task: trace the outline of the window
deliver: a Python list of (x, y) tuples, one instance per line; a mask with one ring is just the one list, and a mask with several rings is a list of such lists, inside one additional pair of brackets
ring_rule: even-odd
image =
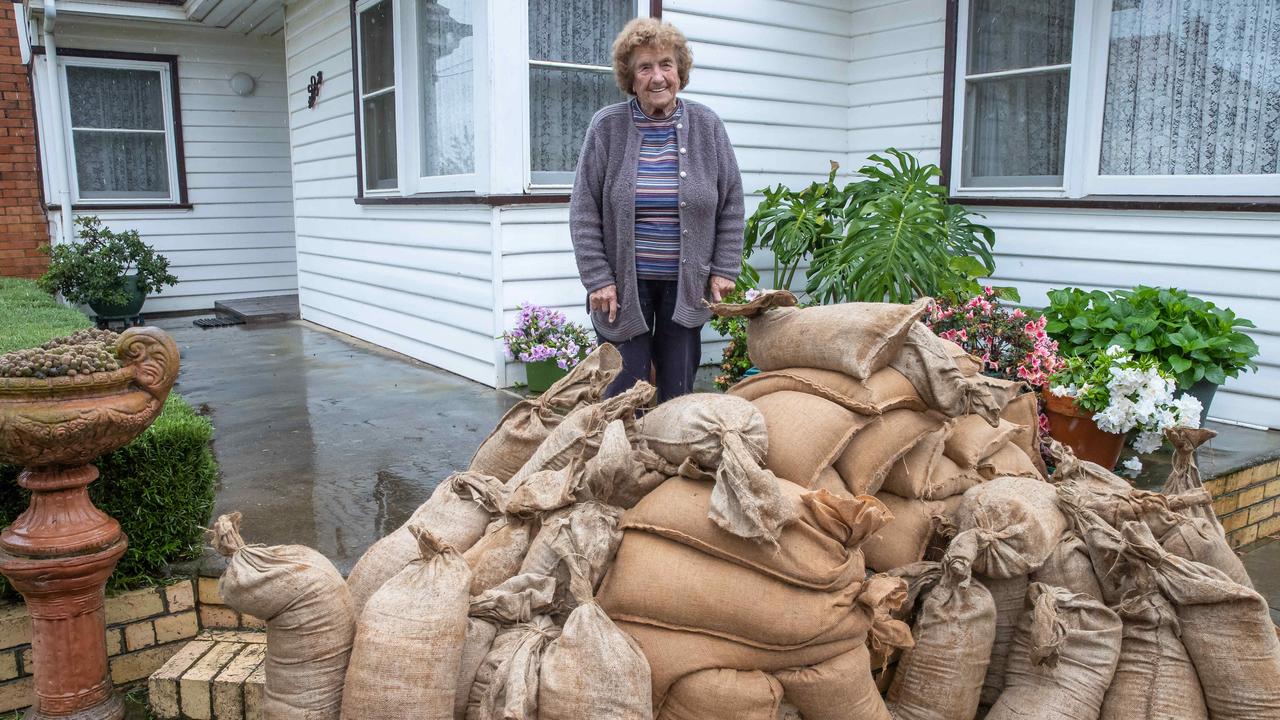
[(568, 185), (573, 183), (573, 173), (588, 124), (596, 111), (605, 105), (625, 99), (613, 76), (611, 46), (613, 40), (625, 24), (636, 15), (635, 0), (528, 0), (530, 86), (529, 137), (531, 178), (534, 185)]
[(71, 163), (73, 203), (98, 205), (171, 204), (184, 203), (175, 108), (174, 68), (172, 62), (93, 57), (73, 50), (60, 57), (61, 79), (66, 89), (64, 124), (73, 157)]
[(392, 0), (380, 0), (358, 11), (358, 52), (360, 72), (360, 119), (364, 164), (363, 173), (365, 190), (394, 190), (398, 185), (395, 49), (394, 34), (395, 14)]
[(417, 0), (417, 31), (418, 77), (421, 83), (419, 106), (421, 129), (420, 166), (423, 177), (473, 174), (475, 167), (474, 105), (475, 69), (471, 0)]
[(1011, 0), (960, 0), (957, 21), (952, 148), (958, 171), (952, 174), (952, 188), (958, 195), (1074, 197), (1093, 195), (1273, 195), (1280, 192), (1280, 102), (1280, 6), (1273, 0), (1187, 0), (1171, 5), (1165, 0), (1045, 0), (1033, 4)]

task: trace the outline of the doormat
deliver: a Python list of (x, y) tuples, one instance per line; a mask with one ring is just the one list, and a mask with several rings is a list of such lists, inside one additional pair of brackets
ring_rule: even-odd
[(230, 317), (217, 316), (209, 318), (198, 318), (193, 321), (193, 325), (203, 328), (212, 328), (225, 327), (243, 324), (246, 322), (243, 319)]

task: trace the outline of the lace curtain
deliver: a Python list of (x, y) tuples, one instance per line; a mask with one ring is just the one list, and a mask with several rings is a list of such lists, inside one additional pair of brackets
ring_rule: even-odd
[(419, 62), (421, 75), (421, 92), (422, 146), (421, 171), (423, 176), (466, 174), (474, 172), (474, 134), (473, 130), (474, 62), (472, 0), (420, 0), (417, 13)]
[[(603, 106), (626, 98), (616, 86), (612, 72), (538, 67), (530, 67), (530, 132), (531, 164), (535, 183), (570, 183), (587, 126), (595, 112)], [(618, 32), (634, 16), (635, 0), (529, 0), (530, 59), (611, 67), (611, 45)]]
[(68, 65), (66, 71), (76, 170), (80, 196), (84, 198), (144, 198), (169, 196), (169, 175), (161, 73), (154, 70)]
[(1069, 69), (1045, 70), (1038, 69), (1070, 62), (1073, 34), (1074, 0), (1051, 0), (1032, 2), (1021, 0), (975, 0), (971, 5), (967, 75), (1022, 70), (1016, 74), (968, 80), (965, 99), (964, 184), (989, 186), (1056, 185), (1061, 181), (1065, 152), (1069, 78)]
[(1280, 145), (1280, 0), (1116, 0), (1113, 7), (1100, 172), (1105, 175), (1276, 174)]

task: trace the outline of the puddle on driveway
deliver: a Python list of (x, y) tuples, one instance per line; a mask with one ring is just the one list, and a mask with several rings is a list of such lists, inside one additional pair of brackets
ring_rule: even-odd
[(195, 406), (208, 405), (215, 428), (214, 449), (223, 475), (214, 513), (243, 512), (242, 530), (250, 543), (300, 543), (321, 550), (345, 574), (372, 542), (401, 524), (445, 476), (462, 468), (515, 399), (509, 395), (405, 358), (364, 347), (303, 322), (207, 329), (193, 327), (188, 317), (159, 322), (177, 341), (182, 353), (182, 366), (176, 390)]

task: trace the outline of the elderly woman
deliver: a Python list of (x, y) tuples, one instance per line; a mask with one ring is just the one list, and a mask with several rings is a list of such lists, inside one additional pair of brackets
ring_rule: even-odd
[(588, 294), (588, 305), (597, 335), (619, 348), (624, 370), (608, 390), (610, 397), (649, 377), (651, 362), (656, 371), (659, 402), (690, 392), (700, 356), (700, 330), (710, 316), (705, 300), (718, 301), (733, 288), (741, 266), (744, 214), (741, 178), (735, 156), (722, 122), (708, 106), (676, 97), (688, 82), (693, 59), (684, 35), (671, 24), (643, 17), (629, 22), (613, 43), (613, 65), (618, 86), (633, 98), (601, 109), (591, 121), (579, 159), (570, 210), (570, 229), (580, 277)]

